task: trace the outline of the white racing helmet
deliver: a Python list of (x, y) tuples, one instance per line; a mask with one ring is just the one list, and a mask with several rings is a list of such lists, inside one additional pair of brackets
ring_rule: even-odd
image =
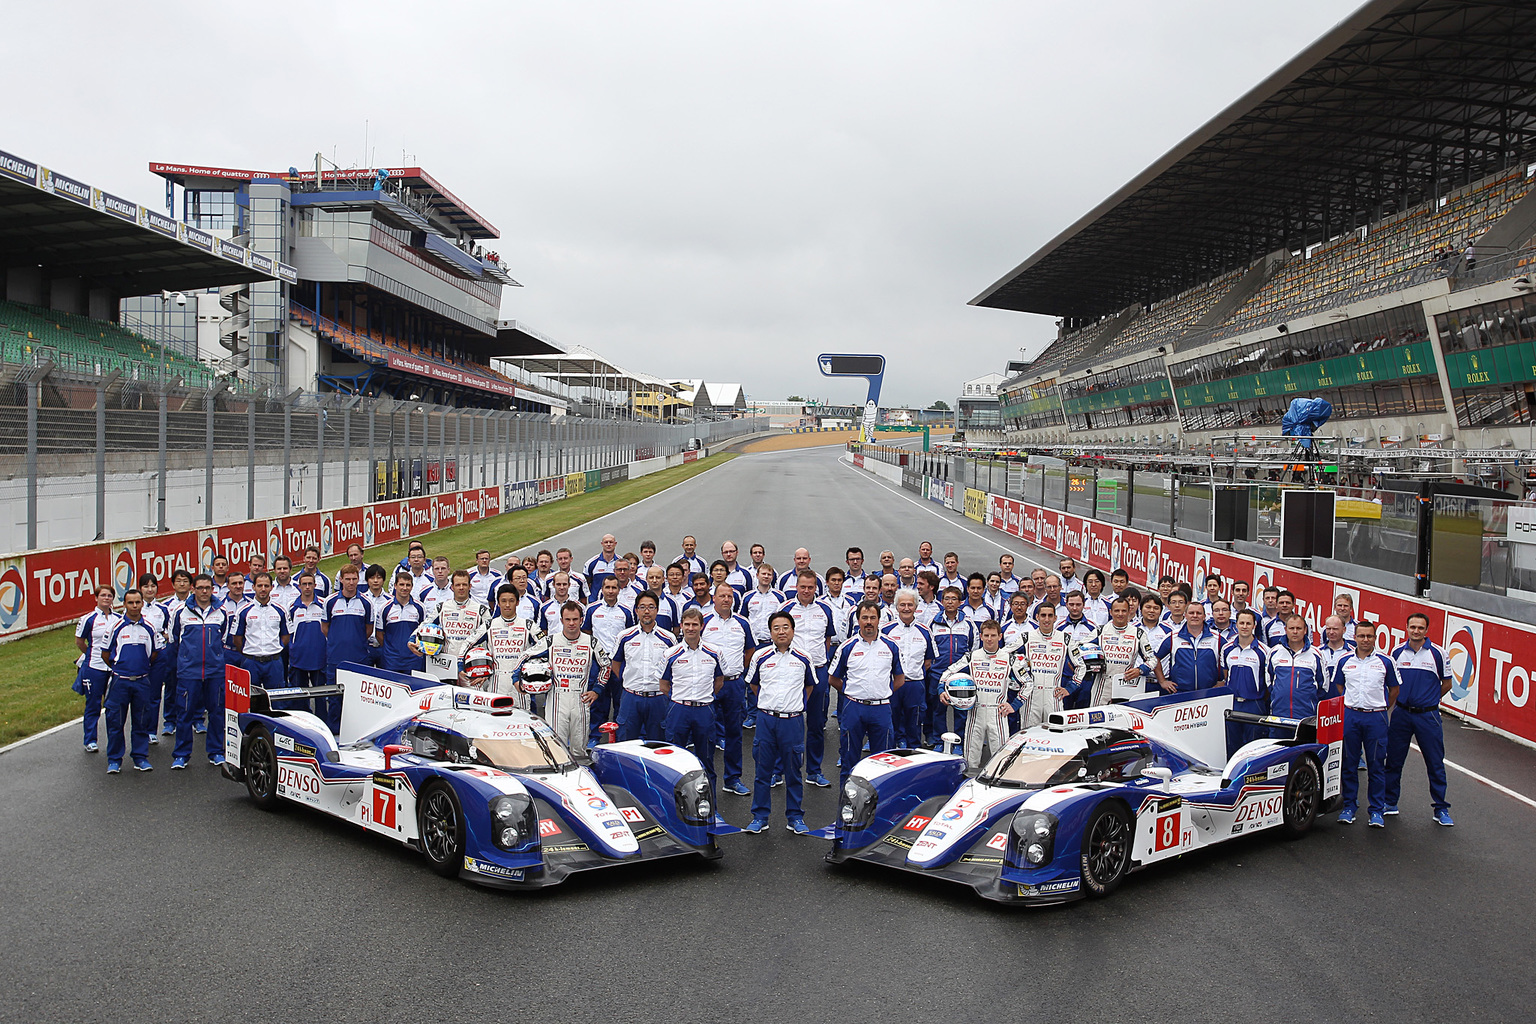
[(468, 649), (462, 659), (462, 670), (466, 678), (473, 685), (484, 685), (495, 673), (495, 661), (489, 652), (485, 647), (477, 645)]
[(445, 642), (445, 635), (441, 625), (435, 622), (426, 622), (418, 626), (413, 635), (413, 639), (417, 647), (428, 657), (436, 657), (441, 651)]
[(551, 688), (552, 680), (549, 665), (549, 638), (542, 637), (526, 650), (518, 668), (518, 686), (525, 694), (543, 694)]
[(973, 679), (967, 674), (959, 674), (948, 681), (946, 688), (950, 706), (961, 711), (972, 709), (976, 702), (976, 688)]

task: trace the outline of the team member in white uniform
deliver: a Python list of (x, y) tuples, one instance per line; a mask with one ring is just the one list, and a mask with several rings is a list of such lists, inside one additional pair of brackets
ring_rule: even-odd
[(1024, 585), (1024, 581), (1014, 573), (1015, 558), (1010, 554), (1005, 554), (999, 557), (999, 571), (1001, 578), (1001, 592), (1010, 597)]
[(1059, 562), (1061, 587), (1063, 594), (1082, 590), (1082, 582), (1076, 575), (1076, 561), (1069, 557), (1062, 557)]
[(730, 584), (740, 597), (752, 590), (756, 583), (755, 576), (750, 568), (738, 564), (739, 550), (735, 542), (728, 540), (721, 544), (721, 560), (726, 564), (727, 570), (725, 581)]
[(827, 660), (835, 638), (834, 613), (826, 603), (817, 599), (818, 579), (813, 571), (807, 568), (796, 581), (796, 596), (781, 608), (795, 620), (793, 647), (806, 656), (816, 670), (817, 682), (806, 704), (806, 781), (817, 786), (831, 786), (820, 770), (825, 749), (825, 732), (828, 704)]
[(827, 589), (823, 599), (834, 611), (834, 624), (838, 629), (838, 639), (839, 643), (851, 633), (848, 627), (849, 618), (860, 599), (857, 595), (851, 594), (845, 589), (846, 577), (842, 570), (834, 566), (829, 569), (825, 577)]
[[(582, 629), (594, 636), (606, 653), (615, 650), (620, 635), (635, 624), (633, 613), (618, 602), (619, 582), (615, 575), (607, 575), (601, 583), (601, 599), (587, 606)], [(604, 672), (603, 688), (596, 701), (592, 704), (589, 740), (593, 746), (598, 741), (598, 726), (608, 720), (617, 720), (622, 708), (622, 686)]]
[(755, 642), (759, 645), (766, 644), (770, 639), (769, 618), (784, 605), (786, 598), (774, 585), (776, 581), (773, 566), (764, 564), (758, 571), (758, 586), (743, 598), (741, 612), (752, 625)]
[(505, 577), (491, 567), (491, 556), (488, 549), (482, 549), (476, 552), (476, 567), (470, 574), (471, 596), (487, 606), (499, 603), (496, 596), (497, 590)]
[(873, 603), (865, 601), (858, 608), (859, 633), (840, 645), (829, 669), (829, 681), (846, 699), (839, 717), (841, 782), (845, 784), (867, 741), (872, 752), (879, 752), (890, 748), (892, 694), (904, 686), (901, 653), (896, 643), (879, 632), (880, 611)]
[(561, 610), (566, 603), (571, 602), (582, 603), (574, 591), (570, 574), (563, 571), (556, 571), (551, 578), (549, 599), (541, 606), (540, 623), (545, 632), (552, 636), (561, 632)]
[(618, 584), (618, 602), (633, 614), (635, 607), (635, 599), (647, 588), (634, 578), (634, 563), (626, 554), (614, 559), (614, 576)]
[(1055, 628), (1056, 608), (1046, 601), (1036, 611), (1039, 628), (1026, 634), (1024, 645), (1014, 654), (1014, 672), (1020, 683), (1021, 707), (1021, 727), (1025, 729), (1045, 723), (1050, 713), (1061, 709), (1061, 701), (1072, 692), (1065, 684), (1072, 679), (1082, 679), (1087, 671), (1076, 642)]
[(323, 603), (333, 592), (334, 588), (333, 581), (323, 572), (318, 568), (321, 555), (320, 549), (314, 546), (310, 546), (305, 549), (304, 556), (304, 571), (310, 572), (314, 576), (315, 582), (314, 596)]
[(937, 596), (937, 578), (933, 573), (916, 573), (914, 585), (918, 598), (916, 620), (925, 627), (930, 626), (943, 612), (943, 607)]
[(543, 634), (537, 623), (519, 612), (516, 588), (504, 583), (495, 593), (497, 611), (488, 620), (483, 631), (470, 639), (467, 646), (484, 645), (495, 661), (496, 667), (491, 686), (494, 692), (513, 696), (519, 709), (531, 710), (531, 696), (524, 693), (518, 683), (518, 671), (528, 647)]
[[(929, 630), (917, 621), (917, 594), (913, 589), (898, 589), (896, 600), (897, 621), (882, 627), (882, 634), (896, 643), (902, 655), (902, 672), (905, 680), (924, 681), (936, 652)], [(909, 686), (905, 685), (894, 693), (892, 703), (892, 729), (894, 746), (905, 748), (918, 747), (921, 743), (922, 716), (925, 706), (925, 687), (917, 682)]]
[(273, 561), (273, 575), (271, 597), (272, 602), (282, 609), (288, 609), (301, 597), (296, 582), (292, 578), (292, 561), (285, 555), (278, 555)]
[(572, 569), (572, 553), (569, 548), (561, 547), (555, 553), (555, 561), (558, 571), (566, 573), (569, 577), (571, 590), (571, 598), (584, 606), (590, 602), (592, 593), (581, 573)]
[(957, 552), (949, 551), (943, 557), (943, 570), (939, 576), (939, 588), (940, 592), (953, 586), (959, 588), (964, 595), (967, 591), (967, 578), (960, 573), (958, 557)]
[(671, 649), (664, 664), (660, 681), (662, 689), (672, 699), (665, 723), (666, 742), (691, 750), (702, 763), (713, 792), (715, 782), (713, 749), (715, 733), (714, 700), (724, 681), (718, 655), (701, 643), (704, 613), (695, 606), (682, 612), (681, 625), (683, 640)]
[(1104, 659), (1104, 668), (1095, 678), (1088, 707), (1136, 699), (1145, 696), (1145, 683), (1141, 670), (1142, 665), (1151, 665), (1159, 687), (1166, 681), (1141, 623), (1132, 623), (1130, 602), (1123, 598), (1117, 598), (1110, 604), (1110, 621), (1097, 629), (1095, 635)]
[(1030, 596), (1027, 590), (1014, 593), (1009, 600), (1011, 615), (1008, 619), (1002, 621), (1003, 628), (1001, 646), (1011, 648), (1022, 647), (1027, 633), (1035, 629), (1035, 624), (1029, 615)]
[(723, 749), (723, 790), (737, 795), (749, 795), (750, 791), (741, 781), (742, 763), (742, 731), (746, 708), (744, 672), (755, 646), (751, 624), (747, 619), (735, 613), (736, 592), (727, 580), (715, 584), (713, 610), (704, 616), (701, 642), (718, 656), (724, 680), (714, 702), (716, 725), (715, 743)]
[[(1017, 689), (1013, 666), (1014, 649), (1001, 647), (1001, 632), (996, 622), (988, 620), (978, 627), (980, 646), (952, 665), (940, 677), (944, 684), (962, 673), (969, 675), (976, 688), (976, 702), (968, 714), (963, 746), (967, 772), (976, 772), (982, 763), (984, 747), (995, 755), (1010, 735), (1009, 717), (1015, 710), (1008, 691)], [(941, 689), (939, 699), (946, 704), (950, 703), (947, 689)]]
[(613, 655), (613, 672), (625, 692), (619, 714), (617, 740), (622, 741), (638, 739), (663, 740), (667, 705), (660, 687), (660, 678), (668, 653), (678, 643), (673, 633), (656, 626), (659, 600), (656, 594), (647, 591), (636, 598), (635, 609), (638, 624), (620, 634)]
[(437, 622), (443, 629), (444, 642), (438, 654), (427, 658), (425, 671), (437, 679), (456, 682), (459, 677), (460, 660), (474, 638), (484, 633), (490, 619), (490, 613), (486, 606), (470, 596), (469, 572), (459, 569), (452, 574), (448, 598), (435, 601), (427, 610), (427, 622)]
[(691, 578), (695, 573), (707, 573), (708, 566), (702, 558), (697, 555), (697, 541), (692, 535), (684, 537), (681, 542), (682, 554), (676, 561), (684, 565), (687, 577)]
[(102, 657), (119, 618), (111, 611), (115, 593), (110, 585), (102, 584), (95, 589), (97, 608), (81, 616), (76, 627), (76, 645), (82, 657), (77, 661), (78, 669), (74, 689), (87, 698), (83, 723), (84, 749), (91, 754), (99, 750), (98, 733), (102, 703), (108, 691), (111, 669)]
[(805, 734), (803, 715), (805, 701), (816, 681), (815, 669), (805, 655), (792, 649), (794, 620), (787, 612), (775, 611), (769, 616), (771, 643), (755, 652), (744, 679), (757, 694), (761, 723), (754, 737), (755, 781), (752, 806), (753, 818), (745, 831), (760, 832), (767, 827), (770, 810), (774, 774), (783, 775), (786, 787), (786, 827), (800, 835), (809, 831), (803, 820), (801, 763)]
[(1083, 577), (1084, 615), (1096, 626), (1101, 626), (1110, 621), (1110, 601), (1104, 597), (1104, 575), (1098, 569), (1089, 569)]
[(416, 599), (421, 603), (429, 618), (434, 615), (438, 604), (453, 598), (454, 591), (452, 581), (453, 575), (448, 558), (439, 556), (432, 560), (432, 583), (421, 591)]
[(583, 612), (580, 605), (569, 601), (561, 610), (561, 631), (551, 638), (549, 662), (552, 685), (546, 709), (546, 719), (558, 737), (576, 757), (584, 756), (589, 734), (589, 707), (598, 699), (600, 674), (610, 661), (608, 651), (590, 634), (582, 630)]

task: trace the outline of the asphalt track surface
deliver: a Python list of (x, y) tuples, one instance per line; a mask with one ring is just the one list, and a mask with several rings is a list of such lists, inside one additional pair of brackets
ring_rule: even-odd
[[(172, 775), (167, 747), (152, 748), (156, 772), (106, 777), (104, 755), (82, 755), (78, 732), (70, 728), (0, 756), (0, 945), (7, 959), (0, 1019), (24, 1021), (162, 1021), (223, 1019), (664, 1021), (725, 1020), (1123, 1020), (1153, 1021), (1531, 1020), (1536, 809), (1453, 772), (1449, 787), (1457, 828), (1432, 823), (1421, 761), (1411, 755), (1400, 815), (1383, 831), (1326, 822), (1295, 843), (1259, 834), (1131, 876), (1113, 898), (1040, 911), (995, 907), (961, 887), (860, 866), (830, 869), (824, 842), (786, 832), (780, 810), (769, 833), (723, 838), (724, 859), (596, 871), (539, 894), (502, 893), (432, 876), (416, 853), (305, 810), (263, 813), (204, 760)], [(746, 456), (560, 539), (585, 554), (610, 530), (627, 550), (652, 537), (665, 555), (691, 530), (708, 553), (724, 539), (767, 545), (770, 561), (788, 566), (794, 546), (809, 546), (819, 569), (837, 563), (847, 543), (914, 554), (919, 539), (959, 552), (963, 566), (995, 565), (1003, 543), (1028, 560), (1017, 543), (839, 464), (832, 449)], [(1536, 796), (1536, 752), (1448, 721), (1448, 757), (1529, 796)], [(807, 816), (814, 827), (831, 820), (834, 790), (808, 789)], [(724, 797), (723, 813), (737, 825), (748, 821), (748, 798)]]

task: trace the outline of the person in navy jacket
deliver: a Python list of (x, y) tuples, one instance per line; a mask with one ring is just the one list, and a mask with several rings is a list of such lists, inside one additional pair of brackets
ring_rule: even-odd
[(152, 665), (159, 653), (158, 631), (143, 615), (144, 602), (142, 592), (131, 588), (124, 594), (124, 613), (118, 618), (102, 656), (113, 673), (113, 681), (106, 700), (108, 774), (120, 772), (124, 749), (123, 731), (125, 715), (131, 712), (131, 753), (135, 767), (141, 771), (153, 770), (147, 756), (150, 736), (156, 725), (153, 701), (158, 683), (151, 674)]
[(1270, 653), (1270, 713), (1284, 718), (1305, 719), (1315, 715), (1318, 702), (1325, 696), (1331, 684), (1324, 658), (1310, 642), (1308, 625), (1300, 615), (1292, 613), (1285, 621), (1285, 641), (1273, 647)]
[(208, 724), (205, 734), (205, 748), (210, 764), (221, 765), (224, 761), (224, 735), (223, 720), (225, 685), (224, 634), (227, 621), (227, 608), (213, 601), (213, 583), (210, 576), (200, 573), (193, 578), (192, 597), (174, 609), (170, 631), (177, 653), (176, 676), (178, 721), (171, 769), (185, 769), (192, 753), (196, 725), (206, 712)]
[[(359, 590), (358, 570), (353, 565), (342, 566), (337, 577), (337, 591), (325, 603), (325, 620), (327, 624), (324, 681), (327, 686), (335, 686), (338, 667), (345, 662), (368, 665), (370, 656), (369, 639), (372, 631), (373, 609), (371, 602)], [(334, 732), (340, 731), (341, 697), (332, 696), (318, 699), (319, 712)]]
[[(1218, 685), (1220, 641), (1205, 624), (1205, 607), (1195, 601), (1186, 605), (1184, 624), (1164, 638), (1155, 650), (1157, 657), (1162, 661), (1167, 679), (1162, 688), (1169, 692), (1186, 692), (1209, 688)], [(1152, 672), (1150, 666), (1142, 666), (1143, 675), (1150, 679)]]
[(1401, 778), (1411, 741), (1417, 741), (1426, 765), (1435, 821), (1444, 826), (1453, 826), (1446, 795), (1443, 731), (1439, 702), (1452, 686), (1449, 664), (1442, 649), (1427, 639), (1428, 616), (1416, 611), (1406, 621), (1407, 641), (1391, 653), (1401, 685), (1396, 704), (1390, 717), (1385, 768), (1385, 815), (1396, 815), (1401, 789)]

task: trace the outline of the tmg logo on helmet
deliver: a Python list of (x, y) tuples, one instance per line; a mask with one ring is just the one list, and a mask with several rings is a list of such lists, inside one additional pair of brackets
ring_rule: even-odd
[(116, 602), (121, 602), (129, 589), (133, 589), (136, 584), (137, 562), (135, 546), (130, 543), (122, 545), (114, 556), (112, 570), (112, 576)]
[(0, 571), (0, 632), (25, 628), (26, 594), (24, 567), (23, 563), (7, 563)]
[(1466, 712), (1476, 714), (1477, 694), (1476, 688), (1483, 623), (1447, 614), (1445, 627), (1447, 667), (1451, 676), (1452, 684), (1448, 697)]

